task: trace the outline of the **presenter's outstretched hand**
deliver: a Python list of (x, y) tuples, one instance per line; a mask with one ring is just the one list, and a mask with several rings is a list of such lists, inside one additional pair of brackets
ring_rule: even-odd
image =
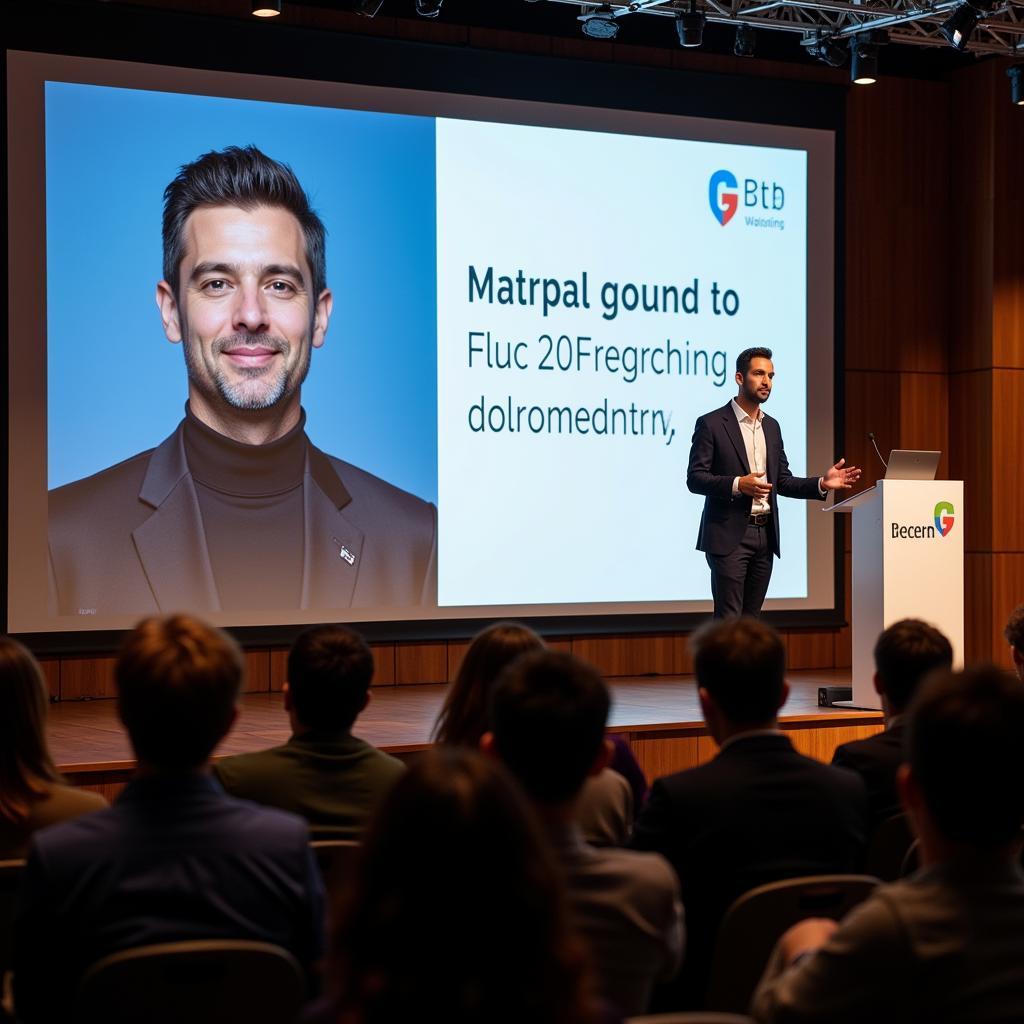
[(772, 485), (766, 482), (766, 473), (752, 473), (745, 476), (740, 477), (738, 481), (738, 488), (741, 493), (752, 498), (767, 498), (772, 489)]
[(845, 467), (845, 459), (842, 458), (822, 475), (822, 487), (826, 490), (848, 489), (859, 480), (862, 471), (857, 467)]

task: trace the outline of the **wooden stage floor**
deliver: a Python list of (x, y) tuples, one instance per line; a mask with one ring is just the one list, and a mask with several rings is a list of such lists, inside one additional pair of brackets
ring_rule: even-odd
[[(649, 779), (707, 761), (716, 747), (703, 725), (694, 678), (661, 676), (610, 680), (614, 703), (608, 730), (626, 737)], [(50, 748), (58, 768), (73, 782), (115, 796), (135, 768), (129, 742), (118, 720), (114, 700), (77, 701), (51, 705), (48, 729)], [(782, 710), (781, 724), (799, 750), (827, 762), (837, 744), (877, 732), (883, 725), (881, 713), (817, 707), (817, 688), (822, 685), (850, 685), (849, 670), (820, 670), (790, 673), (790, 698)], [(429, 745), (431, 730), (448, 685), (375, 686), (369, 706), (360, 717), (354, 732), (368, 741), (399, 756), (411, 755)], [(290, 734), (281, 693), (255, 693), (242, 696), (240, 721), (218, 749), (215, 758), (283, 743)]]

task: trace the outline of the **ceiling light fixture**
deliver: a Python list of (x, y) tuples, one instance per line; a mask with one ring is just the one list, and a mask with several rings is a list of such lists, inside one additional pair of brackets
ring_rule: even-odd
[(1016, 105), (1020, 106), (1024, 106), (1024, 63), (1011, 66), (1006, 72), (1011, 81), (1011, 102)]
[(733, 51), (735, 56), (740, 57), (754, 57), (756, 46), (756, 31), (753, 26), (745, 23), (741, 23), (737, 27)]
[(581, 23), (581, 29), (588, 38), (607, 40), (614, 39), (618, 34), (619, 26), (614, 9), (608, 4), (603, 4), (594, 11), (588, 14), (580, 15), (578, 19)]
[(696, 0), (689, 0), (689, 10), (676, 16), (676, 26), (680, 45), (685, 48), (696, 48), (701, 46), (704, 28), (706, 21), (706, 15), (701, 11), (697, 11)]
[(281, 0), (251, 0), (251, 11), (254, 16), (262, 18), (268, 18), (277, 16), (281, 14), (282, 8)]

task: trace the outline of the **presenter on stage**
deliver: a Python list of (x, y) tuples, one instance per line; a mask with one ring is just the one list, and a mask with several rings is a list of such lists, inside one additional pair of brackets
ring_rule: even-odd
[(771, 349), (756, 346), (739, 353), (736, 363), (737, 396), (722, 408), (698, 418), (690, 452), (686, 483), (690, 491), (706, 497), (696, 547), (705, 553), (710, 569), (715, 618), (743, 615), (759, 617), (771, 576), (774, 557), (781, 555), (777, 495), (810, 500), (823, 500), (829, 491), (851, 487), (861, 476), (860, 468), (845, 466), (842, 458), (819, 478), (794, 477), (790, 471), (778, 422), (764, 413), (761, 407), (769, 398), (773, 384), (774, 370)]

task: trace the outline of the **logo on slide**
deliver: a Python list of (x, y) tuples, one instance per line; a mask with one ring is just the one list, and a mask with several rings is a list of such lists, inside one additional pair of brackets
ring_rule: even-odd
[(955, 511), (953, 505), (946, 501), (941, 501), (934, 507), (934, 518), (935, 528), (941, 537), (946, 537), (951, 530), (954, 524)]
[(709, 202), (713, 213), (722, 226), (728, 224), (738, 210), (739, 200), (738, 191), (725, 191), (724, 189), (735, 190), (738, 185), (737, 178), (729, 170), (722, 169), (717, 171), (711, 176), (709, 184)]

